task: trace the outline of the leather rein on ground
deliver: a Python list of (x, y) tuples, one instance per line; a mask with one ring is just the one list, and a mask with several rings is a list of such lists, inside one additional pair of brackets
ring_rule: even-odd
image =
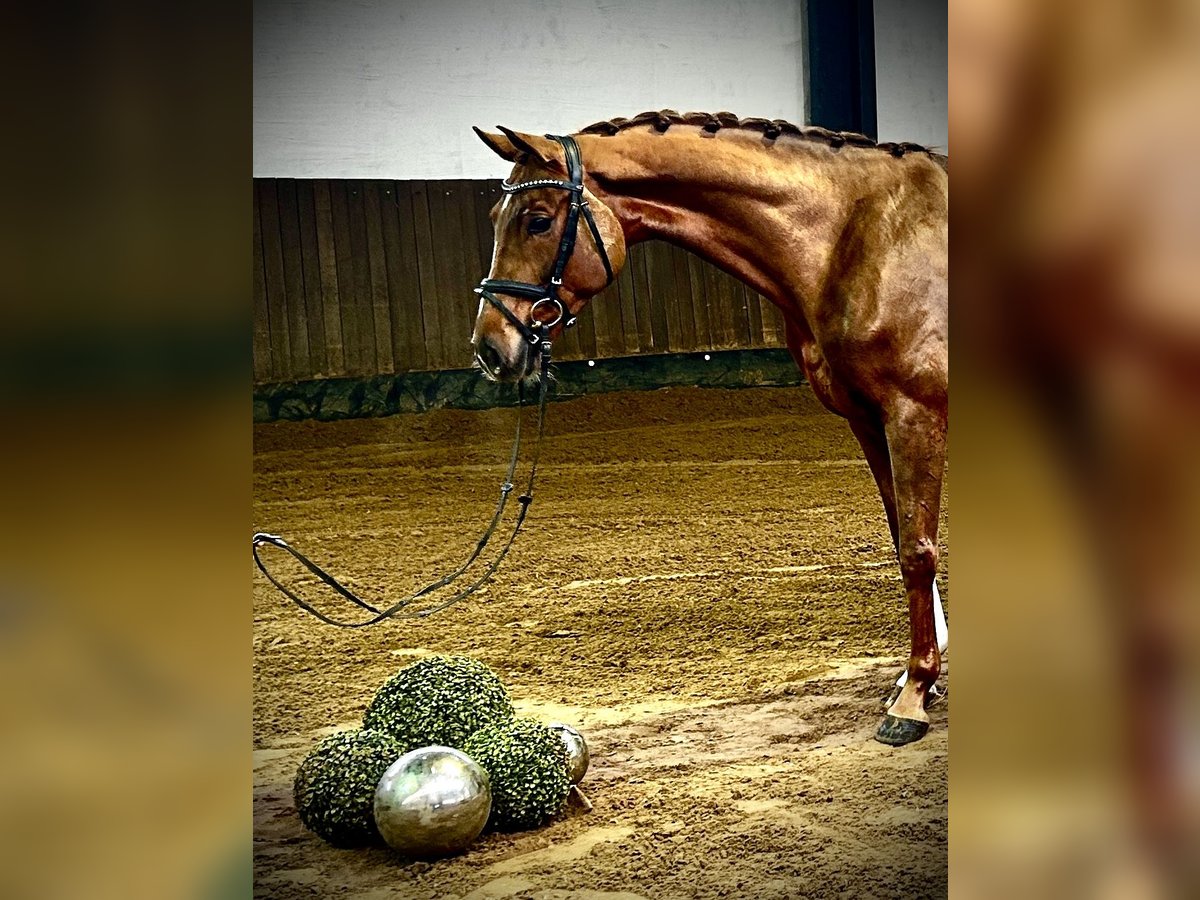
[[(408, 609), (413, 603), (459, 580), (484, 551), (498, 527), (514, 487), (513, 481), (520, 452), (525, 398), (524, 382), (519, 382), (517, 423), (510, 459), (492, 519), (467, 560), (454, 570), (383, 610), (362, 599), (278, 535), (261, 532), (253, 534), (252, 553), (257, 567), (280, 592), (320, 621), (342, 628), (362, 628), (393, 618), (423, 618), (444, 609), (476, 593), (490, 580), (508, 553), (524, 523), (532, 500), (544, 429), (552, 345), (548, 332), (561, 322), (566, 329), (577, 321), (559, 294), (563, 273), (574, 251), (580, 214), (585, 218), (611, 284), (614, 277), (604, 243), (583, 194), (584, 171), (578, 146), (571, 136), (546, 135), (563, 146), (569, 181), (545, 179), (516, 183), (502, 182), (502, 190), (509, 194), (532, 189), (549, 188), (568, 190), (573, 196), (549, 281), (542, 285), (498, 279), (483, 279), (476, 291), (505, 317), (529, 343), (539, 348), (537, 434), (525, 492), (517, 496), (520, 508), (511, 530), (498, 555), (475, 580), (446, 599), (420, 609)], [(371, 614), (370, 618), (356, 622), (341, 621), (323, 613), (278, 580), (266, 567), (258, 550), (265, 544), (284, 550), (322, 582), (346, 600)], [(533, 301), (529, 324), (521, 320), (493, 294), (506, 294)], [(538, 318), (541, 305), (553, 306), (554, 317), (546, 321)]]

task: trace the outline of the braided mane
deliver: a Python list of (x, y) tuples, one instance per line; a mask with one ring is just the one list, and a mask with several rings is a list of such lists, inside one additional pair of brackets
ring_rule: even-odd
[(696, 126), (713, 135), (722, 128), (730, 128), (761, 132), (766, 140), (774, 140), (785, 134), (825, 144), (835, 149), (845, 146), (880, 149), (898, 158), (912, 152), (927, 153), (945, 167), (946, 157), (923, 145), (907, 142), (891, 142), (879, 143), (864, 135), (851, 132), (836, 132), (817, 126), (799, 126), (781, 119), (740, 118), (729, 112), (708, 113), (692, 112), (681, 114), (673, 109), (642, 112), (631, 118), (619, 117), (585, 126), (579, 133), (612, 136), (625, 129), (643, 125), (651, 125), (660, 133), (665, 132), (672, 125), (679, 124)]

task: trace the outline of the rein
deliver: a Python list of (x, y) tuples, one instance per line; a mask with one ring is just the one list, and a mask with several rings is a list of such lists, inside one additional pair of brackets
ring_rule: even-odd
[[(521, 424), (525, 405), (524, 386), (520, 383), (517, 425), (510, 460), (492, 519), (467, 560), (456, 569), (384, 609), (380, 609), (359, 597), (279, 536), (263, 532), (255, 533), (252, 542), (252, 554), (257, 567), (278, 590), (302, 609), (327, 624), (344, 628), (360, 628), (376, 624), (391, 618), (423, 618), (448, 607), (477, 592), (493, 576), (508, 553), (524, 523), (532, 500), (544, 428), (549, 379), (550, 343), (542, 346), (536, 440), (525, 491), (517, 497), (520, 509), (509, 535), (498, 555), (478, 578), (446, 599), (419, 610), (406, 609), (418, 600), (458, 580), (481, 555), (496, 531), (514, 488), (513, 479), (521, 447)], [(348, 601), (371, 614), (371, 618), (356, 622), (338, 620), (320, 611), (282, 583), (266, 567), (258, 550), (263, 545), (274, 546), (287, 552), (324, 584)]]
[[(252, 535), (252, 553), (255, 564), (276, 589), (305, 611), (329, 625), (344, 628), (363, 628), (394, 618), (425, 618), (474, 594), (491, 579), (510, 550), (525, 521), (532, 500), (545, 423), (552, 344), (548, 332), (561, 321), (564, 328), (574, 325), (576, 318), (558, 295), (563, 273), (575, 247), (580, 215), (584, 216), (611, 283), (614, 277), (605, 247), (583, 193), (583, 168), (578, 146), (572, 137), (547, 135), (562, 144), (567, 162), (569, 181), (543, 180), (501, 184), (505, 194), (540, 188), (555, 188), (572, 191), (573, 197), (549, 282), (543, 285), (497, 279), (484, 279), (475, 291), (497, 308), (528, 342), (539, 348), (537, 432), (525, 492), (517, 496), (520, 508), (506, 542), (480, 576), (448, 598), (419, 609), (407, 609), (419, 600), (459, 580), (482, 554), (496, 532), (514, 488), (513, 479), (520, 454), (525, 397), (524, 382), (518, 382), (518, 412), (512, 452), (493, 517), (471, 554), (459, 567), (382, 610), (362, 599), (281, 537), (263, 531)], [(271, 574), (259, 553), (262, 546), (271, 546), (287, 552), (327, 587), (372, 616), (357, 622), (338, 620), (318, 610)], [(493, 291), (533, 300), (530, 323), (525, 323), (494, 296)], [(541, 304), (554, 305), (557, 315), (549, 321), (541, 321), (536, 314)]]

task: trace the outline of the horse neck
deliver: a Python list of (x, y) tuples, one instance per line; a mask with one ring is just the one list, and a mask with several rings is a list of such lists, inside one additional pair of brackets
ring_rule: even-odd
[(701, 137), (699, 129), (676, 128), (661, 134), (633, 130), (612, 136), (583, 135), (578, 138), (596, 196), (612, 209), (622, 225), (628, 245), (656, 238), (682, 247), (734, 275), (787, 311), (798, 295), (815, 293), (828, 265), (829, 250), (845, 222), (850, 205), (820, 148), (795, 147), (762, 148), (761, 136), (748, 133)]

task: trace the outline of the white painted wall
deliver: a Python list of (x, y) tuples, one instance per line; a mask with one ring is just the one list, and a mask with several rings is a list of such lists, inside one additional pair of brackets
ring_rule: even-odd
[(874, 0), (878, 136), (880, 141), (910, 141), (936, 147), (948, 153), (947, 95), (947, 0)]
[(527, 132), (572, 131), (597, 120), (653, 109), (732, 111), (739, 115), (804, 119), (800, 3), (795, 0), (342, 0), (259, 0), (254, 10), (254, 175), (261, 177), (399, 178), (482, 178), (500, 175), (504, 166), (476, 139), (469, 126), (490, 127), (498, 123)]
[[(259, 0), (254, 7), (254, 175), (262, 177), (481, 178), (496, 176), (502, 167), (471, 133), (470, 125), (503, 125), (533, 132), (574, 130), (598, 119), (666, 107), (803, 120), (802, 0)], [(874, 0), (879, 138), (947, 146), (946, 0)]]

